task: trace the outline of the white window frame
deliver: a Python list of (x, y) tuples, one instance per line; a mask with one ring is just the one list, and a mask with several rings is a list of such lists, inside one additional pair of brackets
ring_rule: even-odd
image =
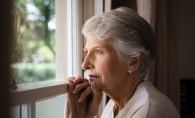
[[(81, 29), (84, 21), (93, 15), (98, 14), (103, 12), (102, 3), (103, 5), (103, 0), (67, 0), (56, 0), (56, 56), (56, 79), (52, 80), (37, 82), (30, 83), (20, 84), (16, 90), (10, 90), (10, 106), (13, 107), (20, 105), (26, 104), (26, 112), (22, 115), (26, 115), (24, 117), (32, 118), (36, 118), (35, 111), (36, 107), (35, 104), (36, 102), (52, 98), (67, 93), (67, 84), (64, 83), (64, 79), (69, 76), (73, 76), (84, 75), (82, 70), (80, 66), (83, 60), (83, 52), (84, 42), (83, 37), (81, 33)], [(99, 111), (96, 118), (100, 118), (102, 112), (105, 106), (106, 102), (106, 97), (107, 96), (103, 95), (103, 100), (100, 106)], [(67, 17), (66, 11), (67, 9), (63, 5), (70, 4), (67, 6), (71, 6), (71, 15), (70, 20), (66, 21), (66, 15)], [(69, 28), (70, 29), (66, 28), (66, 22), (70, 21)], [(67, 40), (66, 34), (72, 40)], [(87, 6), (93, 6), (89, 10)], [(68, 44), (72, 44), (71, 48)], [(70, 33), (70, 30), (75, 32)]]

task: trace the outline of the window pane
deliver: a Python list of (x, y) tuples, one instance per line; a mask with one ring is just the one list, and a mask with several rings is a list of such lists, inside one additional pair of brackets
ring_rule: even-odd
[(63, 95), (50, 99), (38, 102), (36, 102), (36, 118), (63, 118), (64, 116), (64, 108), (66, 95)]
[(13, 67), (13, 76), (17, 83), (17, 84), (31, 82), (47, 80), (56, 78), (55, 77), (55, 22), (55, 1), (53, 0), (16, 0), (16, 20), (15, 24), (16, 36), (14, 52), (12, 56), (12, 61), (14, 62)]
[(13, 118), (20, 118), (20, 106), (14, 106), (16, 107), (11, 107), (10, 110), (10, 117)]

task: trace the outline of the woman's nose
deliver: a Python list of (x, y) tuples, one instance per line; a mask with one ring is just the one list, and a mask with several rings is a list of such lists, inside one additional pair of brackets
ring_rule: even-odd
[(85, 63), (85, 59), (82, 64), (82, 68), (83, 70), (87, 70), (87, 67)]
[(87, 55), (84, 59), (83, 64), (82, 62), (82, 67), (84, 70), (88, 70), (92, 68), (94, 68), (94, 66), (92, 62), (92, 57), (91, 59), (90, 55)]

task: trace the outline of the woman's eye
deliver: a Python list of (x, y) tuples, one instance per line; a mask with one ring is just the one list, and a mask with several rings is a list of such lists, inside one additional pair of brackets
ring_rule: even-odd
[(101, 51), (99, 50), (95, 50), (95, 53), (101, 53)]

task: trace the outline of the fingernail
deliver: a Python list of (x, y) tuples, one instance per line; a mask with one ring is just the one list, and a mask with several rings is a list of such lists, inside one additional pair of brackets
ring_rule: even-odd
[(83, 99), (79, 98), (78, 102), (82, 102), (82, 100)]
[(76, 91), (71, 92), (74, 94), (76, 94)]

